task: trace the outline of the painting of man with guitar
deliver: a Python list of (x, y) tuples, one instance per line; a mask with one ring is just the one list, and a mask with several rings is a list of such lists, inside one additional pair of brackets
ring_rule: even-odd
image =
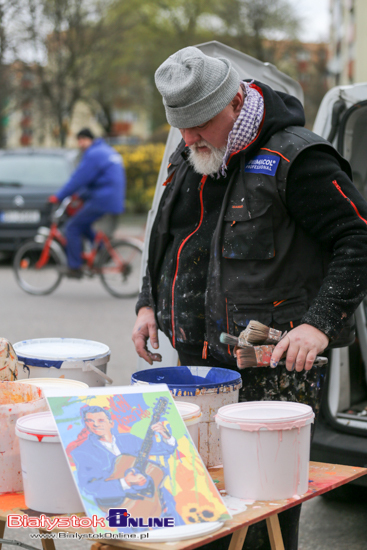
[(126, 508), (132, 516), (146, 518), (151, 517), (174, 517), (176, 526), (184, 523), (176, 511), (175, 502), (171, 494), (162, 486), (168, 471), (162, 464), (152, 460), (151, 456), (167, 458), (172, 455), (177, 447), (177, 442), (163, 422), (159, 420), (167, 405), (167, 399), (160, 398), (154, 408), (148, 429), (144, 439), (130, 433), (119, 433), (108, 409), (98, 406), (85, 405), (80, 411), (84, 425), (89, 433), (86, 439), (70, 453), (76, 466), (79, 487), (88, 495), (92, 495), (99, 508), (106, 513), (111, 508)]
[[(93, 519), (98, 518), (105, 520), (95, 526), (95, 533), (133, 533), (163, 528), (172, 531), (177, 527), (188, 526), (197, 523), (223, 521), (231, 517), (194, 444), (167, 386), (163, 384), (96, 388), (89, 388), (86, 393), (65, 392), (62, 396), (55, 389), (55, 395), (46, 397), (56, 422), (61, 441), (87, 516)], [(128, 519), (121, 524), (121, 514)]]

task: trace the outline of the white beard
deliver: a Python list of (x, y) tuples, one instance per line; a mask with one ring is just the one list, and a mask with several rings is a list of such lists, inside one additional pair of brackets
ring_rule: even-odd
[[(226, 150), (226, 146), (219, 148), (215, 148), (205, 140), (201, 140), (190, 147), (190, 154), (188, 160), (191, 165), (197, 173), (205, 175), (211, 175), (216, 174), (219, 170), (221, 166)], [(211, 152), (200, 152), (196, 149), (201, 146), (206, 146)]]

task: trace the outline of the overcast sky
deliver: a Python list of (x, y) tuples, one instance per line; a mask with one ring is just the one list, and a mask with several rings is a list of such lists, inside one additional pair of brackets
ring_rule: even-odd
[(329, 36), (329, 0), (289, 0), (291, 4), (293, 4), (303, 21), (303, 31), (300, 39), (306, 42), (313, 41), (327, 41)]

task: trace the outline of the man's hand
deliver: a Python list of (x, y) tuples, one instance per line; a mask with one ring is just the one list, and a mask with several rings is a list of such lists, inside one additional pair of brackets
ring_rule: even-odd
[(158, 433), (165, 439), (170, 439), (171, 437), (170, 433), (167, 431), (162, 422), (157, 422), (159, 423), (156, 423), (151, 427), (153, 431)]
[(49, 203), (54, 204), (58, 204), (60, 202), (57, 196), (56, 195), (53, 195), (49, 196), (47, 200), (48, 202)]
[(141, 474), (134, 474), (133, 472), (129, 472), (125, 477), (124, 479), (125, 481), (129, 486), (134, 485), (143, 486), (146, 482), (146, 478)]
[(159, 347), (158, 338), (158, 331), (153, 310), (149, 307), (144, 307), (139, 310), (136, 322), (133, 329), (132, 338), (137, 354), (151, 365), (153, 364), (153, 361), (161, 361), (162, 359), (161, 355), (151, 353), (147, 348), (147, 342), (149, 338), (152, 346), (155, 350)]
[(286, 360), (286, 367), (288, 371), (295, 370), (299, 372), (303, 370), (310, 370), (315, 362), (316, 356), (324, 350), (328, 346), (329, 338), (323, 332), (312, 326), (307, 324), (302, 324), (289, 332), (276, 346), (273, 352), (271, 360), (271, 366), (276, 367), (283, 354), (287, 351)]

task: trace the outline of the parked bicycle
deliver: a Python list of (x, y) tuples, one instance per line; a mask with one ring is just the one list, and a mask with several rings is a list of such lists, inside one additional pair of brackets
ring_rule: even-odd
[[(50, 227), (40, 227), (34, 239), (26, 242), (19, 248), (14, 257), (13, 266), (16, 279), (19, 285), (25, 292), (35, 295), (46, 295), (54, 291), (61, 283), (67, 263), (65, 250), (66, 239), (58, 227), (68, 214), (72, 216), (71, 204), (73, 199), (68, 196), (52, 214)], [(128, 237), (117, 240), (111, 240), (105, 232), (98, 230), (90, 251), (83, 251), (83, 276), (90, 277), (99, 276), (103, 285), (110, 294), (119, 298), (127, 298), (136, 296), (139, 292), (140, 268), (143, 247), (143, 243), (138, 239)]]

